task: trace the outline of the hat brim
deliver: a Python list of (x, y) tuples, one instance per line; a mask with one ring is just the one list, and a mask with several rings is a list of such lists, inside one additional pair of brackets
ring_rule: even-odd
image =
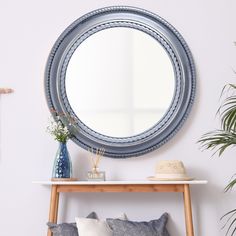
[(170, 178), (172, 177), (168, 178), (169, 177), (165, 178), (159, 178), (155, 176), (151, 176), (146, 178), (149, 180), (154, 181), (190, 181), (195, 179), (192, 177), (187, 177), (189, 176), (178, 178)]

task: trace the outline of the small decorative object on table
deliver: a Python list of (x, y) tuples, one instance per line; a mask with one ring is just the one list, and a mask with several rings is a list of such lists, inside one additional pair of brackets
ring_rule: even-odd
[(156, 166), (155, 176), (148, 177), (148, 180), (167, 181), (189, 181), (195, 179), (187, 175), (186, 170), (182, 161), (178, 160), (162, 160), (158, 162)]
[(59, 142), (59, 146), (55, 157), (54, 162), (52, 174), (52, 180), (55, 181), (70, 181), (75, 180), (77, 179), (72, 178), (72, 164), (70, 156), (67, 147), (67, 143), (68, 139), (72, 137), (72, 135), (68, 129), (62, 122), (59, 115), (55, 115), (53, 120), (51, 120), (49, 126), (47, 127), (47, 131), (52, 135), (53, 135), (55, 139)]
[(104, 155), (105, 151), (105, 149), (104, 148), (100, 148), (95, 150), (94, 151), (92, 147), (91, 149), (88, 150), (92, 153), (91, 157), (92, 167), (92, 171), (89, 171), (87, 175), (87, 180), (90, 181), (105, 181), (105, 172), (103, 171), (99, 171), (99, 170), (98, 166), (102, 156)]

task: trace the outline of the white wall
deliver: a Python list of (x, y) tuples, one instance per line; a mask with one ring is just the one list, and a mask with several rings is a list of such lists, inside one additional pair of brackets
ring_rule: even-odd
[[(235, 193), (223, 194), (223, 188), (229, 179), (236, 171), (235, 149), (227, 151), (222, 158), (210, 158), (212, 153), (200, 151), (195, 141), (205, 132), (218, 127), (220, 122), (214, 116), (219, 103), (219, 95), (224, 83), (235, 83), (235, 76), (232, 71), (232, 67), (236, 68), (236, 49), (233, 45), (236, 35), (235, 25), (236, 19), (236, 2), (232, 0), (225, 1), (215, 0), (200, 0), (196, 1), (182, 0), (175, 1), (165, 0), (148, 0), (144, 1), (132, 0), (90, 0), (84, 1), (80, 0), (62, 1), (51, 0), (31, 1), (27, 0), (17, 1), (10, 0), (6, 1), (0, 0), (0, 7), (0, 66), (1, 70), (0, 87), (8, 86), (16, 89), (14, 94), (1, 96), (0, 100), (1, 142), (0, 173), (0, 236), (17, 236), (40, 236), (45, 235), (50, 193), (49, 188), (32, 184), (31, 180), (42, 180), (50, 178), (53, 159), (58, 145), (45, 131), (49, 114), (44, 96), (43, 85), (43, 76), (45, 63), (50, 49), (56, 39), (66, 26), (86, 12), (101, 7), (120, 4), (137, 6), (154, 12), (161, 16), (174, 25), (182, 34), (191, 48), (196, 64), (198, 79), (198, 86), (196, 100), (189, 118), (183, 127), (173, 139), (164, 146), (154, 152), (143, 157), (125, 160), (103, 159), (101, 168), (106, 171), (108, 179), (141, 179), (153, 174), (155, 163), (161, 159), (179, 159), (183, 160), (190, 174), (201, 179), (208, 179), (210, 183), (206, 186), (197, 186), (192, 188), (194, 219), (196, 235), (200, 236), (213, 235), (224, 235), (220, 228), (219, 217), (228, 210), (235, 207)], [(165, 211), (169, 212), (171, 217), (168, 225), (172, 236), (184, 235), (184, 218), (182, 210), (182, 197), (178, 194), (108, 194), (77, 194), (65, 195), (64, 200), (64, 207), (61, 211), (60, 221), (72, 221), (75, 215), (84, 216), (94, 209), (102, 217), (115, 216), (121, 212), (126, 212), (131, 220), (146, 220), (155, 218)], [(89, 167), (88, 153), (70, 142), (69, 147), (73, 158), (75, 175), (83, 179)]]

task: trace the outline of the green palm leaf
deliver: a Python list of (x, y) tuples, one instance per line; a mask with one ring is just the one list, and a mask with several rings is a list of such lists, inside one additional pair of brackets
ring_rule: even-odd
[(229, 224), (228, 228), (226, 232), (226, 236), (227, 236), (232, 228), (233, 228), (233, 230), (231, 234), (231, 236), (233, 236), (235, 232), (236, 228), (235, 226), (234, 226), (236, 222), (236, 218), (233, 218), (233, 217), (236, 213), (236, 209), (234, 209), (230, 211), (225, 214), (221, 217), (221, 220), (225, 218), (225, 217), (229, 217), (228, 218), (226, 222), (222, 228), (222, 229), (226, 227)]
[(218, 110), (219, 115), (220, 113), (222, 128), (223, 130), (227, 130), (229, 131), (234, 130), (235, 132), (236, 128), (236, 94), (235, 96), (236, 90), (236, 86), (232, 84), (229, 84), (225, 86), (224, 87), (221, 95), (222, 97), (227, 88), (227, 93), (231, 92), (231, 95), (226, 98), (223, 102), (219, 109)]
[(227, 186), (225, 187), (224, 191), (226, 192), (230, 190), (232, 190), (232, 189), (236, 183), (236, 179), (235, 175), (233, 176), (232, 176), (231, 180)]
[(213, 155), (218, 152), (220, 157), (224, 151), (230, 146), (232, 146), (236, 145), (236, 132), (230, 132), (226, 130), (217, 130), (204, 134), (198, 142), (201, 144), (201, 148), (204, 149), (206, 149), (215, 150), (214, 154), (213, 152)]
[(215, 150), (216, 151), (212, 154), (218, 153), (219, 156), (223, 155), (222, 154), (228, 147), (233, 146), (236, 144), (236, 93), (236, 85), (230, 84), (224, 86), (221, 93), (221, 97), (225, 95), (226, 92), (227, 94), (232, 93), (226, 98), (225, 98), (222, 104), (219, 109), (218, 108), (217, 114), (219, 114), (221, 119), (221, 128), (223, 129), (214, 131), (204, 134), (198, 142), (200, 143), (202, 148), (205, 149)]
[(232, 218), (236, 213), (236, 209), (231, 210), (230, 212), (228, 212), (219, 219), (222, 220), (227, 216), (230, 214), (231, 214), (228, 218), (226, 222), (222, 227), (221, 229), (224, 229), (228, 224)]

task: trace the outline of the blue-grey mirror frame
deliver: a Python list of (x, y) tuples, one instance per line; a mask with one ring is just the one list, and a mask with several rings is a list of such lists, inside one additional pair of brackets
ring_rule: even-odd
[[(45, 73), (45, 93), (47, 102), (52, 115), (59, 114), (66, 114), (61, 116), (62, 121), (70, 130), (73, 134), (72, 140), (81, 147), (87, 150), (90, 148), (105, 148), (105, 156), (115, 158), (125, 158), (143, 155), (156, 149), (167, 142), (181, 128), (191, 109), (194, 100), (196, 87), (196, 73), (193, 58), (189, 49), (185, 41), (178, 31), (171, 25), (159, 16), (143, 9), (125, 6), (112, 6), (93, 11), (81, 17), (71, 24), (59, 37), (55, 43), (49, 55), (46, 66)], [(135, 136), (118, 138), (108, 136), (98, 133), (86, 126), (73, 111), (66, 95), (65, 78), (67, 66), (73, 53), (81, 43), (94, 33), (113, 27), (128, 27), (136, 29), (148, 34), (164, 47), (172, 62), (175, 73), (175, 93), (173, 97), (172, 103), (162, 119), (156, 123), (153, 127)], [(73, 126), (69, 125), (68, 117), (72, 117), (75, 122)]]

